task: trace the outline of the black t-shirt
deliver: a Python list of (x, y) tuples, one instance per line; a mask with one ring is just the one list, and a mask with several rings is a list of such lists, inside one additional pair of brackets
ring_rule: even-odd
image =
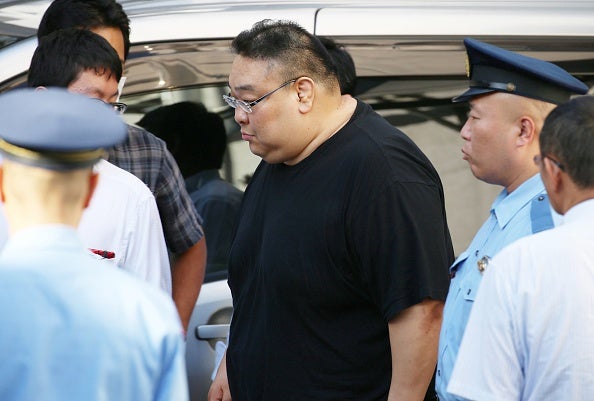
[(386, 400), (391, 378), (391, 356), (387, 322), (399, 312), (427, 297), (444, 300), (448, 289), (448, 266), (453, 262), (453, 252), (445, 215), (443, 191), (438, 175), (428, 160), (411, 140), (374, 112), (369, 106), (360, 102), (349, 123), (297, 165), (260, 163), (245, 193), (237, 231), (230, 257), (229, 282), (235, 303), (227, 361), (230, 390), (234, 401)]

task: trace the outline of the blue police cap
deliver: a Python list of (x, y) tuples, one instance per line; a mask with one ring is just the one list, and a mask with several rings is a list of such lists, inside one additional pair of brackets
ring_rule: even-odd
[(460, 102), (467, 101), (476, 96), (498, 91), (536, 99), (555, 104), (559, 104), (568, 101), (572, 94), (585, 94), (589, 90), (586, 85), (561, 68), (549, 62), (529, 57), (469, 38), (465, 38), (464, 42), (468, 57), (468, 75), (470, 79), (470, 88), (462, 94), (454, 98), (452, 102)]
[(28, 88), (9, 91), (0, 95), (0, 149), (5, 157), (25, 164), (53, 170), (68, 170), (90, 166), (97, 162), (105, 153), (105, 149), (124, 141), (127, 134), (127, 128), (121, 117), (102, 101), (78, 94), (69, 93), (66, 89), (53, 88), (38, 90)]

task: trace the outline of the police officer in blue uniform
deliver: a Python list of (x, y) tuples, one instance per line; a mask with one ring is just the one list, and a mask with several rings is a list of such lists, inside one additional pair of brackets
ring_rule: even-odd
[(556, 105), (567, 101), (572, 94), (586, 94), (588, 87), (561, 68), (551, 63), (515, 53), (469, 38), (464, 40), (468, 57), (469, 89), (452, 101), (457, 102), (468, 102), (470, 107), (467, 121), (460, 132), (464, 142), (462, 154), (476, 178), (493, 185), (501, 185), (503, 189), (492, 205), (488, 218), (475, 236), (467, 250), (462, 253), (450, 268), (451, 283), (445, 307), (439, 343), (438, 364), (436, 374), (436, 390), (440, 400), (455, 400), (459, 398), (447, 393), (447, 388), (471, 308), (480, 284), (482, 272), (489, 267), (489, 260), (505, 246), (520, 238), (554, 226), (554, 220), (544, 187), (533, 159), (539, 153), (538, 138), (545, 118)]
[(188, 392), (184, 361), (184, 344), (181, 324), (172, 300), (164, 293), (150, 284), (142, 282), (111, 264), (96, 259), (85, 248), (77, 237), (76, 228), (84, 210), (91, 200), (98, 177), (92, 166), (104, 155), (104, 151), (125, 139), (127, 130), (124, 123), (108, 104), (60, 89), (35, 90), (22, 88), (0, 95), (0, 150), (3, 158), (0, 173), (0, 196), (10, 228), (10, 238), (0, 256), (0, 401), (43, 399), (47, 401), (102, 400), (136, 401), (163, 400), (188, 400)]

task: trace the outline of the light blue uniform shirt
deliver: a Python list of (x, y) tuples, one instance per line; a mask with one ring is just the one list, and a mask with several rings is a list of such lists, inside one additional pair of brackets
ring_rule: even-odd
[(532, 202), (545, 201), (549, 210), (545, 189), (539, 174), (536, 174), (510, 194), (504, 189), (495, 200), (492, 206), (489, 217), (477, 233), (467, 250), (461, 254), (450, 268), (450, 272), (452, 277), (445, 305), (439, 343), (439, 350), (436, 377), (436, 390), (441, 401), (448, 400), (459, 400), (459, 398), (447, 393), (446, 389), (451, 376), (467, 322), (480, 282), (482, 275), (478, 268), (478, 262), (485, 257), (493, 258), (502, 248), (520, 238), (532, 234), (533, 230), (533, 223), (531, 216)]
[(74, 229), (65, 226), (50, 225), (31, 228), (20, 231), (10, 239), (0, 256), (0, 371), (0, 401), (30, 400), (59, 401), (154, 401), (189, 400), (184, 358), (184, 344), (180, 322), (171, 298), (160, 290), (131, 276), (108, 263), (96, 260), (85, 250)]

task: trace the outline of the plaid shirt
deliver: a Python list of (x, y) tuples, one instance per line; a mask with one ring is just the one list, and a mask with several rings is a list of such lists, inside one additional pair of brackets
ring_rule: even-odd
[(165, 142), (143, 129), (132, 125), (128, 125), (128, 140), (122, 144), (110, 149), (108, 153), (108, 161), (125, 170), (135, 175), (147, 185), (155, 197), (163, 227), (165, 239), (171, 252), (178, 254), (184, 252), (200, 240), (203, 236), (202, 219), (195, 209), (186, 189), (182, 175), (172, 155), (167, 149)]

